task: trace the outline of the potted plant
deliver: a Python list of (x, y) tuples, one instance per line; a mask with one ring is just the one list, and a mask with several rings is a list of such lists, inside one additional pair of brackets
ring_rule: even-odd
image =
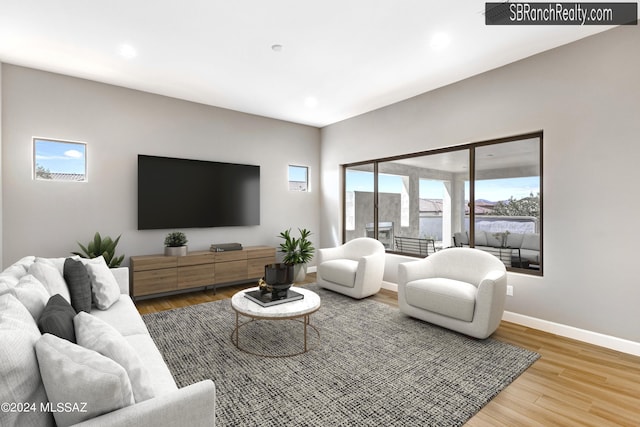
[(85, 246), (77, 242), (83, 252), (72, 252), (72, 254), (77, 255), (83, 258), (96, 258), (102, 255), (109, 268), (116, 268), (120, 266), (125, 256), (124, 254), (119, 257), (115, 256), (115, 249), (120, 239), (120, 235), (114, 240), (108, 236), (102, 237), (99, 232), (96, 232), (93, 239)]
[(186, 245), (188, 241), (186, 235), (182, 232), (176, 231), (174, 232), (170, 232), (166, 237), (164, 242), (165, 248), (165, 256), (187, 256), (187, 245)]
[(280, 233), (279, 237), (285, 240), (280, 245), (280, 252), (284, 253), (283, 264), (294, 264), (294, 282), (303, 282), (306, 276), (307, 264), (312, 258), (315, 250), (311, 241), (307, 239), (312, 233), (306, 229), (298, 229), (301, 237), (297, 238), (291, 236), (291, 228)]

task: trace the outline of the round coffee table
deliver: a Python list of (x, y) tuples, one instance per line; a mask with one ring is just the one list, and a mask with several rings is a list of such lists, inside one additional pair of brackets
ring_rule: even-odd
[[(231, 299), (231, 306), (235, 312), (236, 320), (236, 325), (231, 335), (231, 339), (237, 348), (248, 353), (264, 357), (289, 357), (305, 353), (310, 349), (308, 346), (308, 335), (307, 328), (312, 328), (320, 340), (320, 334), (318, 330), (314, 325), (310, 324), (310, 315), (318, 310), (321, 305), (320, 297), (314, 292), (305, 288), (295, 287), (290, 287), (291, 290), (303, 295), (303, 299), (283, 303), (267, 307), (262, 306), (245, 297), (245, 293), (258, 290), (258, 286), (237, 292)], [(244, 326), (256, 320), (293, 320), (303, 323), (304, 331), (304, 346), (302, 351), (296, 353), (281, 355), (277, 355), (261, 354), (250, 351), (240, 346), (239, 337), (239, 330)], [(251, 318), (248, 322), (240, 323), (239, 318), (240, 315)]]

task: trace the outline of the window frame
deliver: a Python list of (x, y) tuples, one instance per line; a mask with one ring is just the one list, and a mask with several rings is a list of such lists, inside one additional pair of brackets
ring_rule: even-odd
[[(379, 220), (378, 165), (385, 162), (459, 151), (468, 151), (469, 171), (469, 236), (470, 246), (474, 248), (476, 216), (475, 210), (476, 152), (477, 148), (499, 144), (537, 138), (539, 142), (538, 151), (539, 157), (538, 161), (539, 169), (539, 222), (538, 226), (540, 251), (540, 261), (538, 269), (534, 269), (506, 266), (508, 271), (516, 272), (536, 276), (542, 276), (544, 267), (543, 254), (543, 230), (544, 226), (543, 189), (544, 185), (543, 148), (544, 143), (543, 130), (511, 136), (447, 147), (400, 155), (349, 163), (341, 165), (342, 189), (342, 243), (346, 242), (347, 233), (346, 226), (346, 201), (347, 169), (365, 165), (372, 165), (374, 176), (373, 204), (374, 208), (373, 219), (374, 235), (379, 237), (378, 226)], [(402, 253), (402, 255), (414, 256), (419, 259), (421, 257), (417, 255)], [(388, 253), (400, 254), (392, 250), (387, 250)]]
[[(88, 183), (88, 144), (82, 141), (68, 140), (45, 137), (38, 137), (34, 136), (32, 139), (32, 180), (36, 181), (53, 182), (82, 183)], [(37, 149), (37, 144), (39, 141), (49, 143), (54, 143), (70, 145), (83, 146), (83, 158), (84, 174), (77, 174), (70, 172), (47, 172), (50, 173), (66, 174), (75, 175), (79, 175), (83, 177), (82, 179), (67, 179), (43, 178), (38, 176), (38, 167), (43, 165), (38, 165), (38, 157), (39, 153)]]
[[(293, 164), (288, 164), (288, 187), (289, 191), (306, 193), (310, 192), (310, 183), (309, 174), (310, 170), (309, 166)], [(304, 189), (296, 189), (292, 188), (292, 183), (298, 183), (303, 181), (291, 181), (291, 169), (293, 168), (305, 169), (306, 173), (305, 174)]]

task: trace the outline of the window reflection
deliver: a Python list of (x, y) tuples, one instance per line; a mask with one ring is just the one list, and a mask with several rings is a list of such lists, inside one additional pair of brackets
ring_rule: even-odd
[(541, 216), (539, 138), (529, 139), (477, 147), (475, 157), (475, 192), (476, 206), (474, 243), (476, 248), (488, 251), (499, 257), (509, 267), (540, 270), (540, 214)]

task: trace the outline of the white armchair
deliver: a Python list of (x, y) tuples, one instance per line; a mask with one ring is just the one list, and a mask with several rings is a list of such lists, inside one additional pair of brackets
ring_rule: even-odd
[(319, 286), (358, 299), (364, 298), (375, 294), (380, 290), (384, 273), (385, 257), (385, 249), (382, 243), (375, 239), (363, 237), (351, 240), (339, 247), (319, 249), (316, 256), (317, 266), (317, 282)]
[(467, 248), (450, 248), (438, 252), (424, 259), (399, 265), (398, 294), (399, 310), (408, 315), (480, 339), (488, 338), (498, 327), (503, 316), (506, 294), (507, 278), (505, 265), (495, 256), (477, 249)]

